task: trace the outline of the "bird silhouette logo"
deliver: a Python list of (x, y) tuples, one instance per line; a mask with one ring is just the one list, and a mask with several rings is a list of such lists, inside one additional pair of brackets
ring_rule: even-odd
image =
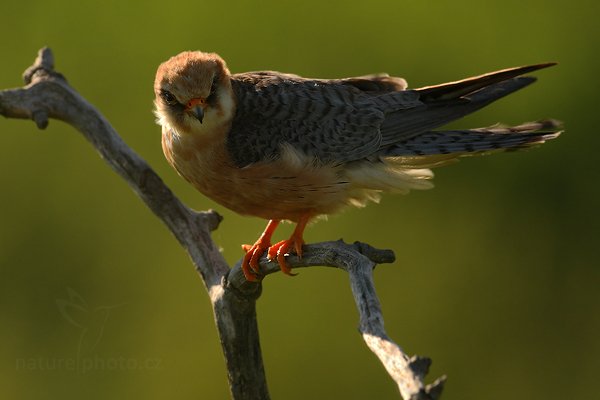
[(80, 330), (77, 348), (77, 354), (79, 358), (84, 354), (90, 354), (95, 350), (103, 337), (106, 325), (110, 317), (112, 310), (123, 305), (123, 304), (108, 306), (90, 306), (81, 295), (71, 288), (67, 288), (68, 299), (57, 299), (56, 301), (59, 311), (64, 319)]

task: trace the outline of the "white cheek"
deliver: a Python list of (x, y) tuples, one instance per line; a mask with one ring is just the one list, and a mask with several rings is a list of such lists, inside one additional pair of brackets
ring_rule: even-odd
[(163, 109), (159, 106), (157, 106), (157, 107), (154, 111), (156, 118), (155, 122), (159, 125), (168, 128), (172, 127), (172, 121), (170, 121), (169, 114)]
[(189, 129), (187, 128), (192, 125), (192, 129), (196, 129), (194, 123), (198, 123), (199, 121), (192, 117), (184, 116), (184, 125), (182, 126), (180, 119), (174, 117), (169, 110), (159, 106), (153, 111), (156, 117), (156, 123), (161, 126), (165, 129), (170, 130), (175, 133), (184, 132)]
[(235, 106), (233, 98), (231, 94), (227, 93), (226, 95), (223, 95), (219, 98), (223, 114), (222, 118), (227, 119), (231, 118), (233, 115), (234, 110)]

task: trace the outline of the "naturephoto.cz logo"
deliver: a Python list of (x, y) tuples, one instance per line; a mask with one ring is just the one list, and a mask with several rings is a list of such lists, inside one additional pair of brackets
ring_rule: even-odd
[(157, 357), (138, 358), (119, 356), (103, 357), (95, 353), (95, 350), (102, 339), (108, 322), (113, 311), (125, 304), (120, 304), (105, 306), (90, 306), (81, 295), (71, 288), (67, 288), (68, 297), (64, 299), (56, 299), (59, 315), (67, 322), (79, 331), (76, 347), (75, 356), (69, 357), (46, 357), (42, 356), (17, 358), (14, 365), (17, 370), (30, 371), (74, 371), (80, 373), (87, 373), (93, 371), (124, 371), (161, 370), (163, 366), (162, 359)]
[(158, 358), (148, 358), (142, 359), (123, 357), (102, 357), (95, 355), (96, 356), (82, 357), (60, 358), (40, 357), (20, 358), (16, 359), (16, 370), (39, 371), (74, 371), (80, 373), (85, 373), (93, 371), (125, 371), (148, 370), (162, 370), (162, 359)]

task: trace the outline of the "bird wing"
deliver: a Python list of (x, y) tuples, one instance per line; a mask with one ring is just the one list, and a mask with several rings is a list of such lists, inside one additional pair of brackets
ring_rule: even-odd
[(237, 101), (237, 109), (227, 141), (228, 148), (236, 164), (241, 167), (257, 162), (276, 158), (281, 154), (283, 145), (289, 144), (296, 150), (321, 162), (342, 163), (364, 159), (374, 160), (381, 157), (399, 155), (401, 145), (414, 138), (411, 144), (418, 147), (432, 138), (432, 130), (480, 109), (497, 100), (534, 82), (536, 78), (519, 76), (554, 64), (549, 63), (506, 69), (454, 82), (408, 90), (404, 80), (383, 74), (341, 79), (307, 79), (294, 75), (268, 71), (232, 75), (232, 85)]
[[(380, 127), (385, 118), (385, 113), (374, 99), (378, 94), (402, 89), (406, 83), (400, 78), (391, 78), (385, 75), (375, 75), (335, 80), (307, 79), (294, 75), (268, 71), (232, 75), (232, 85), (237, 101), (236, 111), (227, 140), (227, 147), (236, 165), (242, 167), (262, 161), (277, 158), (286, 144), (319, 162), (328, 163), (341, 163), (362, 159), (378, 151), (381, 143)], [(410, 95), (405, 100), (409, 103), (418, 96)]]

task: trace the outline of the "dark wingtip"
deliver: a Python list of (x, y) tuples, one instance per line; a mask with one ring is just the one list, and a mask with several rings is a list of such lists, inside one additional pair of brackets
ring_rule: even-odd
[[(524, 74), (556, 65), (558, 63), (552, 62), (528, 65), (504, 69), (465, 79), (448, 83), (415, 89), (420, 95), (421, 100), (426, 101), (438, 101), (455, 99), (472, 93), (489, 86), (518, 77)], [(529, 77), (519, 78), (524, 79)]]
[[(513, 71), (519, 74), (520, 75), (542, 69), (554, 66), (558, 64), (557, 62), (548, 62), (544, 63), (534, 64), (522, 66), (519, 67), (509, 68), (505, 70), (506, 72)], [(501, 72), (503, 71), (499, 71), (497, 72)]]
[(544, 63), (536, 64), (533, 66), (539, 67), (536, 69), (540, 69), (549, 67), (553, 66), (558, 65), (558, 62), (548, 62)]

